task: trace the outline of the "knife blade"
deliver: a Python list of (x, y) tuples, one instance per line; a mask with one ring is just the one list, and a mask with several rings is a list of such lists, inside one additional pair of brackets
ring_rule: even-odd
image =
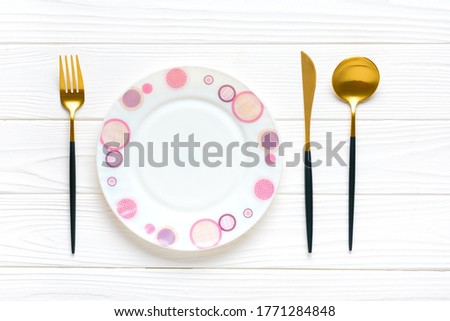
[(312, 254), (313, 232), (313, 192), (312, 171), (311, 162), (310, 139), (310, 126), (313, 103), (316, 85), (316, 72), (314, 64), (309, 56), (302, 51), (301, 54), (302, 77), (304, 112), (305, 140), (304, 151), (305, 193), (305, 201), (306, 223), (307, 234), (308, 252)]

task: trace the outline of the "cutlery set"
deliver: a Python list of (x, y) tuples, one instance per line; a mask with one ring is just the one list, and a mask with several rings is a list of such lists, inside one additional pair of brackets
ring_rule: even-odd
[[(349, 104), (351, 108), (350, 154), (349, 171), (349, 187), (348, 212), (349, 216), (348, 227), (348, 241), (349, 251), (352, 251), (353, 245), (353, 236), (354, 214), (355, 192), (356, 147), (356, 108), (359, 103), (368, 99), (377, 89), (380, 79), (379, 71), (373, 62), (367, 58), (363, 57), (353, 57), (343, 60), (336, 68), (332, 77), (332, 85), (335, 92), (338, 97)], [(303, 52), (301, 52), (302, 75), (305, 123), (305, 149), (304, 161), (305, 167), (305, 205), (308, 252), (312, 253), (313, 217), (313, 194), (310, 143), (310, 127), (312, 106), (314, 95), (316, 80), (316, 73), (314, 65), (311, 59)]]
[[(225, 137), (239, 133), (228, 128), (238, 125), (240, 132), (252, 137), (259, 137), (261, 145), (268, 144), (270, 152), (265, 159), (267, 164), (277, 162), (272, 152), (278, 145), (278, 135), (273, 121), (256, 95), (234, 78), (214, 70), (196, 67), (184, 67), (158, 72), (138, 82), (121, 96), (111, 109), (104, 122), (97, 151), (97, 163), (100, 181), (104, 195), (117, 217), (134, 232), (146, 240), (160, 246), (181, 250), (200, 250), (224, 244), (244, 234), (266, 211), (275, 192), (280, 176), (280, 167), (259, 167), (251, 169), (244, 186), (255, 184), (250, 191), (237, 188), (236, 196), (227, 198), (231, 204), (221, 204), (227, 211), (208, 214), (211, 216), (189, 218), (185, 215), (177, 216), (172, 213), (180, 213), (181, 197), (186, 203), (186, 212), (192, 213), (195, 198), (186, 198), (186, 191), (197, 193), (191, 179), (181, 183), (191, 188), (179, 190), (180, 184), (172, 185), (172, 181), (166, 179), (166, 172), (146, 172), (144, 176), (121, 166), (123, 157), (120, 151), (129, 141), (123, 139), (117, 148), (108, 147), (105, 160), (105, 146), (119, 137), (125, 137), (137, 129), (146, 131), (146, 137), (163, 140), (162, 134), (170, 131), (170, 125), (174, 126), (173, 131), (190, 133), (193, 128), (199, 129), (206, 128), (206, 133), (221, 126)], [(354, 57), (342, 61), (335, 70), (332, 77), (332, 85), (336, 95), (351, 106), (351, 117), (349, 184), (349, 250), (352, 251), (355, 191), (356, 129), (356, 108), (359, 103), (369, 98), (376, 90), (380, 77), (377, 67), (368, 58)], [(59, 56), (60, 102), (69, 113), (70, 119), (69, 177), (70, 195), (70, 225), (71, 253), (75, 254), (76, 226), (76, 168), (75, 145), (75, 113), (84, 103), (85, 97), (84, 84), (78, 57)], [(304, 158), (305, 209), (308, 253), (312, 253), (313, 237), (313, 185), (310, 129), (313, 103), (316, 85), (316, 71), (313, 61), (306, 53), (301, 52), (305, 134)], [(234, 124), (224, 128), (224, 122), (218, 118), (214, 108), (192, 109), (192, 100), (198, 98), (196, 105), (203, 105), (215, 97), (211, 104), (233, 116)], [(144, 97), (154, 95), (162, 105), (166, 100), (169, 119), (156, 119), (151, 110), (155, 108), (155, 102)], [(148, 193), (146, 198), (133, 197), (133, 192), (127, 182), (134, 175), (139, 175), (138, 181), (143, 182), (141, 188)], [(214, 198), (215, 187), (208, 187), (201, 189), (203, 198)], [(160, 217), (145, 212), (140, 214), (138, 209), (159, 208)], [(158, 194), (153, 188), (158, 178), (164, 194)], [(233, 178), (229, 173), (215, 180), (224, 183)], [(156, 200), (172, 198), (163, 208)], [(190, 99), (187, 104), (182, 95), (173, 96), (175, 91), (182, 92)], [(140, 189), (134, 195), (144, 195)], [(205, 212), (213, 212), (216, 205)], [(146, 125), (142, 120), (152, 121)], [(140, 125), (145, 128), (133, 128)], [(177, 178), (184, 179), (181, 174)]]

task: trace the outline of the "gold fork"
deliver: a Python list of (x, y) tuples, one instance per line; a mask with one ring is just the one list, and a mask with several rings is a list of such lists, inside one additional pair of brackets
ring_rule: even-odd
[(84, 104), (85, 96), (83, 79), (77, 54), (76, 57), (76, 74), (73, 57), (71, 54), (70, 59), (70, 63), (71, 69), (69, 69), (68, 57), (64, 55), (65, 67), (65, 71), (64, 69), (62, 56), (59, 56), (59, 67), (60, 89), (60, 100), (62, 105), (69, 111), (70, 117), (70, 219), (71, 241), (71, 250), (73, 255), (75, 252), (76, 210), (76, 185), (75, 140), (74, 120), (76, 111)]

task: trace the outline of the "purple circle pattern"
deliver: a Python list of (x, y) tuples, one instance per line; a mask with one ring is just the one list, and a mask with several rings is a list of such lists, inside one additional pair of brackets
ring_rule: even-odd
[(231, 102), (234, 98), (236, 96), (236, 92), (234, 88), (232, 86), (228, 85), (223, 85), (223, 86), (219, 88), (218, 94), (220, 99), (225, 102)]
[(232, 230), (235, 228), (236, 224), (236, 220), (234, 216), (230, 214), (225, 214), (221, 216), (219, 220), (219, 225), (222, 230), (227, 232)]
[(157, 239), (158, 241), (161, 245), (166, 247), (171, 245), (175, 242), (176, 238), (176, 236), (173, 230), (168, 228), (164, 228), (160, 230), (157, 235)]
[(123, 157), (121, 153), (118, 151), (110, 151), (106, 156), (105, 160), (108, 166), (114, 168), (115, 168), (121, 165), (123, 161)]
[(133, 89), (130, 89), (124, 93), (121, 100), (124, 106), (130, 109), (133, 109), (139, 106), (142, 102), (142, 98), (140, 93), (137, 89), (131, 88)]
[(279, 144), (279, 139), (278, 134), (274, 131), (267, 131), (263, 133), (261, 137), (261, 146), (265, 149), (276, 149)]

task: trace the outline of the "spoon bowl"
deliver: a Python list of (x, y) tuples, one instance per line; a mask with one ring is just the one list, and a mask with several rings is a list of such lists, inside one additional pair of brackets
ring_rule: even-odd
[(344, 60), (337, 66), (333, 74), (332, 83), (335, 93), (343, 100), (349, 103), (355, 109), (357, 104), (369, 98), (377, 89), (380, 79), (380, 75), (377, 67), (372, 61), (364, 57), (353, 57)]

